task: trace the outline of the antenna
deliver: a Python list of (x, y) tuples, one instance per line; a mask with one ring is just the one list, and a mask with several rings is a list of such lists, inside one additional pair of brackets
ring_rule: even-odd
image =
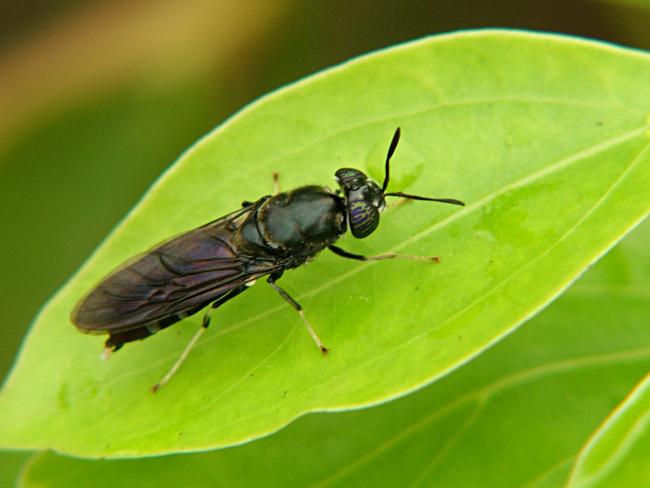
[(384, 196), (391, 196), (404, 198), (414, 200), (427, 201), (431, 201), (456, 205), (465, 206), (464, 202), (456, 199), (446, 198), (436, 198), (426, 197), (403, 193), (404, 192), (392, 192), (386, 193), (385, 191), (388, 187), (390, 176), (390, 160), (395, 151), (400, 138), (401, 130), (398, 126), (394, 134), (387, 153), (385, 168), (385, 176), (382, 187), (382, 192), (384, 192)]
[(384, 193), (384, 196), (393, 196), (398, 197), (415, 200), (427, 201), (431, 201), (452, 204), (461, 206), (465, 206), (465, 203), (461, 201), (456, 199), (446, 198), (433, 198), (414, 195), (408, 194), (401, 192), (391, 192), (389, 193)]
[(393, 136), (392, 140), (390, 144), (386, 159), (385, 170), (385, 177), (382, 186), (382, 193), (387, 189), (389, 183), (390, 171), (390, 165), (389, 167), (390, 160), (394, 153), (396, 149), (397, 145), (399, 141), (401, 132), (400, 127), (398, 127), (395, 132)]

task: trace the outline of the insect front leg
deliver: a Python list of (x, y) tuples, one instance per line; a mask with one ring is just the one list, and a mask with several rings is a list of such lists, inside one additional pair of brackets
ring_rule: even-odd
[(282, 297), (288, 303), (297, 311), (309, 333), (315, 342), (317, 346), (324, 355), (328, 354), (329, 350), (322, 342), (306, 318), (301, 305), (294, 299), (283, 289), (275, 283), (282, 275), (281, 273), (277, 274), (270, 275), (267, 281)]
[(327, 246), (331, 251), (340, 256), (346, 258), (361, 261), (375, 261), (399, 258), (433, 262), (437, 263), (441, 261), (438, 256), (423, 256), (389, 253), (371, 256), (367, 256), (351, 253), (335, 245)]

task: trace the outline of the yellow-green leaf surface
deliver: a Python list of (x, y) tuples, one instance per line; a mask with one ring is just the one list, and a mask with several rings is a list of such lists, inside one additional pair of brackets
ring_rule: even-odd
[(582, 453), (573, 473), (570, 486), (578, 488), (594, 487), (643, 486), (650, 486), (650, 374), (631, 393), (624, 403), (617, 409), (598, 431)]
[[(570, 38), (514, 32), (480, 31), (434, 37), (367, 56), (284, 89), (250, 106), (193, 147), (168, 171), (86, 265), (40, 313), (0, 397), (0, 444), (7, 447), (49, 448), (84, 456), (133, 456), (215, 448), (244, 442), (273, 432), (305, 412), (357, 408), (401, 396), (436, 379), (481, 352), (557, 296), (575, 277), (647, 214), (650, 206), (650, 55)], [(354, 165), (381, 179), (382, 161), (391, 135), (398, 125), (404, 133), (394, 160), (392, 190), (459, 198), (469, 203), (462, 209), (418, 202), (385, 211), (379, 230), (363, 242), (346, 235), (340, 245), (354, 252), (375, 253), (389, 250), (442, 256), (441, 265), (406, 262), (355, 263), (329, 254), (285, 276), (280, 283), (304, 305), (308, 316), (332, 352), (324, 359), (315, 349), (298, 316), (267, 286), (260, 284), (214, 313), (213, 326), (170, 384), (155, 396), (148, 390), (167, 370), (198, 326), (200, 318), (189, 319), (141, 343), (130, 344), (105, 363), (98, 360), (102, 339), (78, 334), (67, 318), (76, 301), (99, 279), (124, 260), (171, 235), (209, 221), (270, 190), (272, 171), (280, 171), (283, 187), (329, 182), (337, 167)]]
[[(650, 367), (650, 330), (647, 326), (650, 303), (639, 290), (650, 283), (650, 220), (615, 249), (555, 303), (515, 333), (461, 369), (418, 393), (377, 408), (355, 412), (310, 415), (272, 436), (244, 446), (202, 454), (176, 455), (143, 460), (82, 460), (47, 454), (36, 457), (25, 472), (22, 488), (104, 487), (217, 486), (320, 486), (346, 486), (536, 487), (564, 487), (582, 446), (613, 407)], [(637, 482), (613, 484), (618, 488), (645, 486)]]

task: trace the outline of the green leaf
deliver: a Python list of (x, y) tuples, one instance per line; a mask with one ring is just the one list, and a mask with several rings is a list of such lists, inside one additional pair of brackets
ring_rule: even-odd
[[(51, 448), (83, 456), (131, 456), (215, 448), (244, 442), (273, 432), (307, 411), (354, 409), (398, 397), (430, 383), (475, 356), (537, 312), (648, 213), (650, 204), (649, 55), (564, 37), (483, 30), (431, 38), (376, 53), (291, 86), (252, 105), (194, 146), (169, 170), (87, 264), (40, 313), (0, 398), (0, 444), (10, 447)], [(339, 166), (356, 165), (380, 179), (383, 157), (393, 129), (400, 125), (404, 135), (394, 159), (392, 189), (464, 199), (469, 205), (461, 210), (417, 202), (386, 211), (380, 229), (367, 240), (341, 239), (343, 248), (366, 254), (390, 251), (441, 255), (440, 266), (411, 262), (353, 263), (328, 254), (286, 275), (281, 284), (305, 306), (307, 315), (333, 353), (326, 359), (319, 355), (297, 316), (268, 286), (258, 286), (214, 313), (214, 325), (170, 384), (155, 396), (148, 389), (166, 372), (199, 324), (198, 316), (140, 343), (129, 345), (105, 363), (98, 360), (102, 339), (80, 335), (67, 320), (75, 301), (117, 264), (168, 236), (199, 225), (269, 191), (271, 171), (280, 171), (284, 187), (329, 180)]]
[(30, 452), (14, 452), (2, 451), (0, 454), (0, 486), (5, 487), (14, 486), (22, 472), (23, 467), (25, 466), (30, 457), (34, 457)]
[[(147, 487), (208, 485), (227, 486), (414, 486), (507, 487), (511, 486), (550, 487), (564, 486), (581, 447), (601, 421), (650, 366), (650, 330), (647, 326), (650, 302), (632, 289), (642, 282), (636, 274), (624, 279), (610, 272), (627, 267), (650, 268), (650, 253), (647, 248), (650, 226), (648, 221), (543, 313), (472, 362), (428, 388), (384, 406), (356, 412), (309, 415), (273, 436), (244, 446), (202, 454), (168, 456), (142, 460), (88, 461), (47, 454), (38, 457), (25, 474), (23, 488), (81, 486), (92, 488), (117, 486)], [(643, 284), (650, 285), (650, 274)]]
[[(624, 402), (615, 409), (584, 446), (573, 467), (569, 486), (576, 487), (639, 486), (650, 483), (650, 477), (648, 449), (650, 439), (648, 423), (648, 412), (650, 412), (650, 376), (646, 376), (628, 395)], [(646, 308), (650, 306), (650, 254), (647, 249), (650, 238), (650, 221), (646, 221), (631, 237), (626, 239), (623, 246), (619, 246), (610, 252), (604, 262), (599, 264), (580, 281), (579, 289), (586, 293), (599, 290), (609, 293), (635, 297), (646, 302)], [(644, 320), (647, 327), (647, 318), (650, 314), (646, 312)]]
[(595, 434), (580, 456), (573, 472), (570, 487), (639, 486), (650, 483), (650, 375), (648, 375), (631, 393), (622, 405), (618, 407)]

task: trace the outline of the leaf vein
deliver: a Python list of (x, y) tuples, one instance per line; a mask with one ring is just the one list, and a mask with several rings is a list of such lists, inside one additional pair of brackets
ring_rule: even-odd
[[(429, 234), (446, 226), (469, 213), (477, 210), (503, 194), (530, 183), (572, 164), (582, 159), (599, 153), (617, 145), (628, 141), (643, 134), (646, 128), (642, 126), (618, 135), (599, 143), (575, 152), (539, 170), (497, 190), (488, 194), (471, 204), (424, 229), (389, 251), (397, 251)], [(197, 349), (203, 347), (222, 336), (229, 334), (240, 328), (256, 323), (272, 314), (287, 309), (283, 304), (268, 308), (261, 313), (232, 325), (219, 330), (196, 345)], [(375, 266), (377, 262), (366, 262), (357, 265), (349, 271), (327, 281), (309, 291), (299, 295), (302, 300), (315, 295), (363, 271), (369, 266)], [(165, 364), (174, 357), (174, 353), (169, 353), (138, 368), (134, 368), (108, 379), (107, 382), (118, 382), (131, 375), (138, 375), (150, 369), (156, 369)], [(407, 346), (409, 342), (402, 344), (397, 348)]]

